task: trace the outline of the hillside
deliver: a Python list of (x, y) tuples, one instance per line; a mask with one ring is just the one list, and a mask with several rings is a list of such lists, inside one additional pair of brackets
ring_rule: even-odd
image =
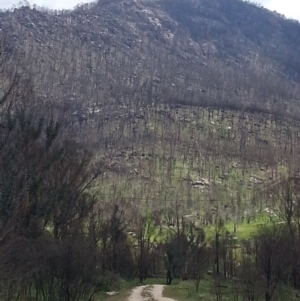
[(300, 168), (300, 44), (300, 24), (250, 3), (236, 0), (163, 0), (151, 1), (129, 0), (100, 0), (93, 3), (79, 6), (71, 11), (49, 11), (24, 5), (10, 11), (0, 11), (0, 271), (0, 300), (40, 300), (44, 301), (125, 300), (128, 296), (128, 288), (136, 285), (135, 281), (147, 285), (132, 292), (139, 299), (161, 298), (162, 287), (153, 284), (168, 283), (163, 296), (177, 300), (291, 300), (299, 296), (300, 282)]
[[(144, 200), (157, 210), (169, 207), (169, 202), (180, 200), (185, 212), (201, 211), (212, 222), (216, 213), (210, 212), (222, 206), (222, 214), (228, 219), (237, 215), (239, 220), (246, 211), (252, 216), (258, 205), (251, 202), (255, 194), (278, 182), (288, 167), (297, 172), (298, 152), (299, 106), (299, 87), (296, 81), (300, 79), (299, 44), (300, 24), (249, 3), (233, 0), (217, 1), (170, 0), (158, 1), (102, 1), (80, 6), (73, 11), (55, 12), (22, 7), (13, 11), (1, 13), (1, 27), (9, 42), (9, 50), (19, 63), (32, 82), (33, 89), (47, 107), (51, 106), (66, 113), (65, 126), (72, 124), (78, 129), (79, 138), (92, 148), (102, 162), (105, 172), (96, 185), (95, 192), (103, 200)], [(220, 199), (221, 205), (215, 203), (215, 199)], [(238, 214), (235, 208), (238, 199)]]
[(107, 101), (111, 103), (118, 102), (174, 103), (221, 107), (254, 111), (270, 112), (281, 115), (298, 116), (299, 88), (296, 84), (300, 77), (300, 61), (299, 54), (300, 26), (299, 22), (284, 19), (267, 10), (245, 2), (234, 0), (170, 1), (107, 1), (101, 0), (95, 3), (79, 6), (73, 11), (55, 12), (22, 7), (13, 11), (1, 13), (0, 26), (10, 37), (12, 48), (23, 52), (27, 71), (34, 76), (36, 90), (45, 96), (52, 96), (76, 106)]

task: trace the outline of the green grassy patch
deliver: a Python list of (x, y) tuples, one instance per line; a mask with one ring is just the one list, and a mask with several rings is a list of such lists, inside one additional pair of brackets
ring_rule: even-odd
[(190, 301), (203, 300), (207, 301), (214, 300), (214, 297), (212, 293), (212, 286), (211, 279), (212, 278), (208, 277), (201, 280), (199, 290), (197, 293), (195, 290), (195, 285), (193, 281), (180, 281), (177, 283), (174, 282), (173, 284), (169, 286), (165, 286), (163, 293), (163, 297), (171, 298), (178, 301)]

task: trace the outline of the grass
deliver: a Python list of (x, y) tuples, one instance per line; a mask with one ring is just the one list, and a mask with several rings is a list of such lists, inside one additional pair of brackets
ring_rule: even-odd
[[(181, 215), (199, 213), (203, 221), (207, 221), (207, 216), (212, 215), (205, 230), (208, 241), (214, 239), (216, 214), (211, 212), (218, 206), (219, 213), (226, 217), (225, 229), (234, 233), (234, 217), (236, 221), (236, 235), (239, 243), (255, 234), (259, 226), (266, 223), (270, 220), (269, 216), (261, 212), (255, 212), (266, 207), (273, 208), (266, 196), (261, 191), (269, 182), (276, 181), (280, 174), (287, 174), (287, 163), (299, 152), (298, 135), (299, 124), (293, 124), (286, 122), (277, 123), (269, 117), (245, 113), (246, 119), (238, 112), (226, 111), (221, 113), (216, 110), (210, 113), (204, 108), (195, 108), (186, 106), (176, 110), (168, 108), (173, 121), (161, 118), (155, 113), (156, 108), (148, 107), (144, 120), (135, 119), (135, 125), (124, 122), (124, 131), (117, 144), (102, 154), (108, 164), (116, 162), (125, 168), (121, 171), (107, 169), (92, 191), (101, 199), (109, 202), (119, 199), (142, 209), (147, 207), (164, 211), (165, 209), (174, 208), (175, 202), (180, 203)], [(204, 279), (200, 285), (200, 296), (193, 291), (193, 282), (180, 282), (164, 289), (167, 297), (178, 296), (178, 300), (208, 300), (211, 296), (209, 279)], [(211, 184), (209, 188), (200, 189), (191, 186), (187, 178), (195, 181), (201, 178), (208, 179)], [(111, 118), (107, 125), (104, 139), (110, 137), (112, 128), (116, 127), (117, 119)], [(118, 296), (109, 297), (112, 301), (125, 300), (130, 286), (121, 290)], [(252, 175), (266, 179), (263, 184), (255, 184), (250, 181)], [(163, 233), (158, 237), (162, 242), (165, 238), (166, 226), (162, 212)], [(251, 222), (247, 223), (245, 213), (251, 210)], [(145, 284), (157, 283), (158, 279), (148, 279)], [(293, 154), (285, 149), (287, 145), (293, 145)], [(253, 204), (252, 197), (262, 202)], [(242, 147), (242, 141), (246, 141), (246, 147)], [(131, 287), (139, 284), (130, 282)], [(292, 132), (286, 136), (286, 129)], [(136, 137), (132, 135), (135, 127)], [(156, 230), (152, 238), (157, 236)], [(160, 283), (165, 284), (165, 278)]]
[(163, 295), (164, 297), (171, 298), (175, 300), (182, 301), (207, 300), (207, 301), (211, 300), (211, 284), (210, 279), (206, 278), (205, 278), (200, 282), (199, 293), (195, 292), (195, 287), (193, 282), (191, 281), (179, 281), (179, 283), (170, 285), (172, 286), (167, 286), (164, 288)]
[[(134, 140), (131, 149), (138, 154), (131, 157), (132, 151), (127, 150), (122, 160), (138, 170), (139, 175), (131, 175), (111, 172), (107, 172), (107, 177), (103, 178), (100, 189), (102, 197), (108, 199), (115, 198), (133, 199), (131, 198), (165, 200), (170, 203), (175, 197), (186, 201), (186, 207), (191, 208), (190, 203), (196, 211), (199, 202), (205, 202), (209, 196), (206, 191), (199, 193), (199, 189), (191, 189), (187, 183), (182, 183), (182, 178), (189, 176), (195, 180), (200, 177), (208, 178), (209, 180), (222, 182), (224, 197), (236, 197), (236, 191), (239, 187), (241, 198), (246, 199), (251, 196), (252, 190), (246, 185), (240, 187), (238, 181), (243, 180), (248, 183), (251, 174), (264, 176), (265, 172), (261, 171), (259, 164), (239, 164), (247, 158), (242, 159), (238, 144), (241, 134), (239, 130), (239, 116), (237, 112), (233, 118), (231, 112), (226, 112), (221, 116), (216, 110), (209, 119), (207, 109), (200, 109), (198, 113), (191, 108), (187, 107), (180, 109), (178, 113), (171, 109), (170, 110), (175, 122), (157, 119), (153, 120), (150, 113), (145, 126), (155, 125), (155, 136), (152, 132), (148, 135), (150, 140), (144, 138), (145, 121), (137, 120), (136, 127), (138, 135)], [(275, 126), (263, 127), (256, 129), (256, 134), (260, 139), (275, 140), (274, 134)], [(259, 160), (268, 152), (262, 147), (258, 147), (256, 137), (249, 135), (248, 146), (258, 153), (255, 159)], [(250, 131), (251, 125), (259, 122), (249, 113), (246, 131)], [(132, 140), (132, 128), (125, 131), (123, 139)], [(228, 173), (228, 180), (220, 181), (219, 176), (224, 173)], [(226, 129), (231, 124), (234, 140)], [(126, 143), (120, 145), (122, 150), (126, 149)], [(206, 148), (208, 143), (212, 144), (208, 152)], [(186, 118), (187, 122), (181, 122), (182, 117)], [(151, 177), (146, 182), (142, 177)], [(238, 167), (232, 168), (233, 164), (238, 163)], [(211, 130), (216, 130), (212, 138)]]
[[(216, 292), (214, 280), (211, 275), (206, 275), (201, 279), (198, 293), (195, 290), (195, 284), (192, 280), (183, 281), (176, 279), (173, 280), (172, 285), (164, 287), (163, 293), (163, 297), (170, 298), (179, 301), (216, 301)], [(124, 283), (122, 288), (118, 291), (118, 295), (112, 296), (107, 296), (106, 294), (102, 294), (96, 301), (126, 301), (131, 293), (132, 288), (141, 285), (137, 280)], [(237, 288), (231, 280), (227, 280), (220, 278), (220, 282), (218, 283), (219, 291), (222, 295), (222, 300), (227, 301), (232, 301), (234, 292), (237, 292)], [(148, 278), (142, 285), (150, 285), (142, 292), (142, 296), (151, 300), (149, 292), (151, 285), (158, 284), (165, 284), (165, 278)], [(278, 287), (277, 293), (281, 295), (281, 300), (289, 301), (294, 300), (292, 296), (294, 293), (291, 288), (283, 285), (283, 286)], [(235, 300), (242, 301), (241, 295), (240, 298)], [(264, 301), (263, 297), (260, 301)]]
[[(199, 291), (198, 294), (195, 290), (193, 281), (181, 281), (177, 284), (169, 286), (166, 286), (163, 292), (163, 296), (169, 298), (179, 301), (216, 301), (216, 290), (214, 287), (213, 279), (207, 275), (200, 283)], [(240, 301), (244, 300), (241, 295), (241, 291), (239, 290), (239, 286), (234, 285), (234, 282), (227, 280), (222, 280), (219, 284), (219, 291), (222, 295), (222, 300), (230, 301), (235, 300)], [(278, 287), (276, 292), (278, 295), (278, 299), (274, 296), (274, 300), (280, 300), (290, 301), (294, 300), (293, 295), (293, 291), (288, 287), (284, 285)], [(264, 301), (264, 294), (262, 293), (259, 301)], [(237, 291), (239, 296), (236, 295)], [(234, 294), (236, 299), (233, 298)]]
[[(255, 219), (250, 221), (249, 223), (246, 221), (239, 223), (236, 224), (236, 230), (235, 235), (237, 238), (237, 243), (239, 243), (243, 240), (247, 239), (251, 239), (252, 236), (256, 234), (260, 226), (270, 223), (271, 226), (271, 224), (270, 217), (266, 214), (259, 214)], [(205, 228), (206, 238), (208, 242), (215, 239), (215, 226), (208, 226)], [(234, 222), (230, 221), (224, 225), (224, 227), (223, 231), (229, 231), (232, 235), (234, 232)], [(276, 222), (276, 218), (272, 220)]]
[[(226, 217), (224, 230), (234, 233), (234, 217), (237, 221), (236, 228), (237, 244), (256, 233), (260, 225), (269, 222), (270, 218), (266, 213), (256, 211), (267, 207), (272, 208), (265, 195), (259, 192), (270, 182), (276, 181), (279, 174), (288, 174), (287, 163), (299, 152), (298, 135), (300, 125), (287, 122), (277, 122), (269, 117), (245, 113), (245, 118), (239, 112), (227, 111), (221, 113), (216, 110), (208, 112), (206, 108), (185, 107), (175, 110), (171, 108), (167, 109), (173, 120), (164, 119), (154, 112), (158, 109), (148, 106), (144, 120), (136, 119), (133, 126), (132, 119), (122, 120), (123, 133), (119, 138), (117, 144), (104, 151), (99, 147), (99, 156), (103, 156), (105, 162), (109, 165), (116, 162), (121, 166), (121, 170), (107, 169), (92, 191), (102, 200), (107, 201), (124, 200), (127, 205), (133, 204), (142, 210), (147, 207), (164, 211), (165, 209), (174, 208), (175, 202), (180, 203), (180, 215), (199, 214), (204, 222), (208, 220), (207, 216), (213, 215), (205, 229), (207, 240), (212, 242), (215, 231), (214, 222), (219, 213)], [(165, 287), (164, 296), (180, 301), (214, 300), (214, 294), (212, 290), (212, 280), (207, 274), (200, 284), (199, 293), (195, 293), (194, 282), (174, 280), (171, 286)], [(123, 301), (127, 299), (132, 288), (139, 285), (138, 281), (131, 281), (122, 285), (117, 296), (102, 295), (100, 300)], [(114, 135), (111, 129), (118, 127), (118, 119), (110, 118), (103, 133), (103, 141)], [(200, 189), (191, 186), (187, 178), (195, 181), (201, 178), (208, 179), (211, 184), (209, 188)], [(164, 242), (167, 230), (162, 212), (162, 235), (154, 231), (152, 237)], [(165, 279), (156, 279), (150, 278), (143, 284), (165, 284)], [(230, 286), (228, 281), (223, 288), (224, 300), (229, 300)], [(252, 175), (265, 179), (264, 184), (255, 184), (250, 181)], [(293, 153), (286, 149), (287, 145), (293, 145)], [(251, 216), (251, 222), (247, 223), (248, 210)], [(217, 206), (218, 214), (211, 214)], [(252, 197), (260, 203), (253, 204)], [(290, 135), (285, 135), (288, 128)], [(242, 141), (246, 141), (244, 148)]]

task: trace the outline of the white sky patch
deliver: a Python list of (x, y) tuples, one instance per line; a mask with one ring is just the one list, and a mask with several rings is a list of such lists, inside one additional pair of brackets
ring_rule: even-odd
[[(281, 14), (282, 14), (289, 18), (296, 19), (300, 21), (300, 0), (253, 0), (253, 1), (261, 4), (265, 7), (273, 11), (274, 10)], [(87, 3), (92, 1), (84, 0), (27, 0), (31, 5), (36, 4), (39, 6), (44, 6), (53, 9), (72, 9), (77, 5), (81, 3)], [(8, 8), (15, 4), (19, 3), (19, 0), (0, 0), (0, 8)]]
[(289, 18), (300, 20), (300, 0), (257, 0), (255, 1), (261, 4), (265, 7), (273, 11), (275, 10), (279, 13), (284, 15)]
[[(26, 0), (28, 1), (30, 5), (36, 4), (38, 6), (42, 6), (47, 7), (51, 9), (71, 9), (75, 7), (76, 5), (86, 3), (93, 2), (95, 1), (77, 0)], [(9, 8), (20, 3), (20, 0), (0, 0), (0, 8)]]

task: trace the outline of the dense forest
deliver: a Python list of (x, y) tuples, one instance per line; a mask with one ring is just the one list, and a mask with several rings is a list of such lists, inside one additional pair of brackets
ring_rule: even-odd
[[(295, 300), (300, 294), (300, 177), (298, 165), (300, 161), (300, 44), (300, 23), (248, 2), (236, 0), (160, 0), (156, 1), (114, 0), (101, 0), (66, 11), (53, 11), (24, 4), (0, 14), (0, 301), (26, 300), (61, 301), (123, 300), (128, 297), (105, 295), (111, 290), (121, 291), (135, 284), (164, 283), (166, 295), (179, 301), (213, 300), (256, 301)], [(142, 300), (153, 300), (146, 288)]]

